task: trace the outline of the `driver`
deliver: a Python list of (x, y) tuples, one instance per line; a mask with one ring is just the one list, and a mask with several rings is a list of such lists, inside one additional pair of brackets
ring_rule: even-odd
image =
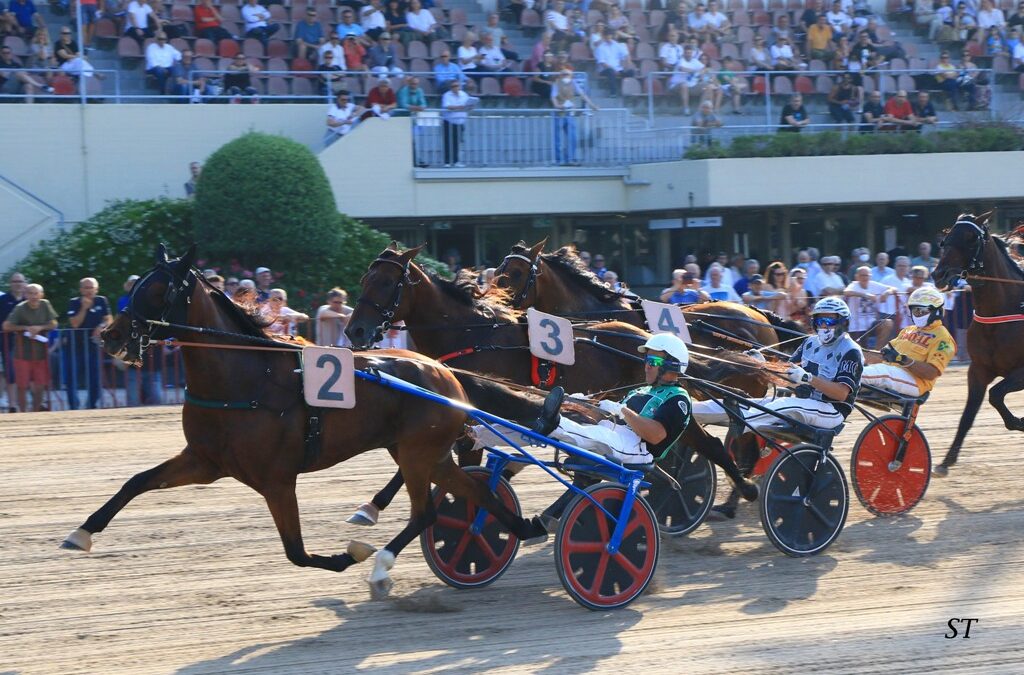
[(942, 293), (933, 287), (920, 287), (910, 295), (907, 304), (913, 323), (905, 328), (877, 354), (868, 351), (866, 358), (869, 364), (864, 370), (863, 379), (865, 383), (905, 396), (919, 397), (930, 391), (957, 351), (957, 345), (942, 323), (944, 300)]

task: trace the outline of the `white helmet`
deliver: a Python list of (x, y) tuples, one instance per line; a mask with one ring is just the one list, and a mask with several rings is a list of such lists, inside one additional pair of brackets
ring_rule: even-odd
[(672, 358), (666, 360), (666, 369), (674, 372), (685, 373), (689, 362), (689, 353), (686, 344), (677, 336), (671, 333), (659, 333), (653, 335), (642, 345), (637, 348), (640, 353), (645, 353), (650, 350), (664, 352)]
[(851, 315), (848, 305), (841, 299), (837, 297), (825, 297), (818, 301), (814, 306), (810, 314), (813, 316), (817, 314), (826, 314), (831, 313), (839, 315), (843, 319), (849, 319)]
[(914, 324), (922, 328), (929, 325), (941, 319), (943, 312), (945, 299), (942, 293), (932, 287), (921, 287), (914, 291), (910, 296), (907, 302), (908, 309), (912, 309), (915, 307), (924, 307), (930, 309), (926, 317), (912, 316)]
[[(837, 297), (827, 297), (818, 301), (814, 306), (811, 312), (811, 323), (816, 332), (822, 345), (830, 345), (836, 342), (847, 330), (851, 313), (847, 304), (841, 299)], [(834, 322), (823, 317), (819, 324), (816, 320), (816, 316), (821, 314), (835, 314), (840, 318)]]

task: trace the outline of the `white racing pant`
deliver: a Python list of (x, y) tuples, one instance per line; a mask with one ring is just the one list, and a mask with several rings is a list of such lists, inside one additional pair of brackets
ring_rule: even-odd
[(863, 371), (862, 382), (877, 387), (890, 391), (903, 396), (918, 397), (923, 394), (912, 375), (905, 369), (896, 365), (880, 363), (866, 366)]
[[(811, 399), (790, 397), (780, 398), (765, 397), (750, 400), (795, 420), (814, 427), (825, 429), (832, 428), (842, 423), (844, 418), (831, 403)], [(730, 419), (724, 408), (715, 400), (693, 402), (693, 418), (700, 423), (727, 426)], [(785, 423), (781, 419), (752, 407), (744, 407), (741, 404), (740, 409), (746, 421), (757, 430), (766, 430)]]
[[(594, 424), (579, 424), (563, 416), (560, 420), (558, 428), (548, 435), (552, 438), (607, 457), (622, 464), (644, 464), (653, 462), (653, 455), (648, 451), (644, 442), (628, 425), (615, 423), (607, 420)], [(505, 442), (482, 425), (472, 426), (473, 435), (476, 439), (475, 448), (490, 446), (503, 446)], [(508, 433), (513, 440), (522, 440), (527, 444), (536, 445), (532, 441), (525, 439), (516, 439), (517, 434)]]

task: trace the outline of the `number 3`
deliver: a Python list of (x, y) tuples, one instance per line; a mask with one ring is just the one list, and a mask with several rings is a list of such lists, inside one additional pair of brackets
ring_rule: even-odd
[(316, 368), (324, 368), (325, 364), (333, 367), (333, 371), (318, 391), (318, 396), (321, 400), (344, 401), (344, 393), (331, 391), (331, 388), (339, 381), (342, 371), (342, 366), (341, 362), (336, 356), (329, 354), (322, 354), (316, 361)]
[(554, 321), (544, 318), (539, 323), (539, 327), (550, 329), (545, 339), (550, 339), (553, 344), (549, 346), (548, 342), (542, 342), (540, 345), (545, 352), (551, 355), (556, 356), (562, 353), (564, 346), (560, 337), (560, 331), (559, 327)]

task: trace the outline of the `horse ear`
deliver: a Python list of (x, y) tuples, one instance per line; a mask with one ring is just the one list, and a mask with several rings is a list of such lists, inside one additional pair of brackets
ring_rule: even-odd
[(156, 248), (154, 256), (155, 256), (155, 263), (158, 265), (163, 264), (168, 262), (168, 259), (166, 247), (163, 243), (159, 243)]
[(533, 245), (530, 249), (530, 257), (535, 260), (540, 254), (543, 250), (547, 242), (547, 236), (545, 238)]
[(404, 264), (409, 264), (420, 252), (426, 245), (426, 242), (418, 246), (407, 250), (400, 255), (400, 259), (402, 260)]
[(981, 214), (976, 218), (979, 224), (987, 226), (989, 222), (992, 218), (996, 212), (996, 207), (982, 214)]
[(188, 249), (184, 255), (179, 258), (179, 259), (186, 267), (191, 268), (194, 262), (197, 249), (197, 244), (193, 243)]
[(387, 247), (387, 250), (391, 250), (395, 252), (399, 252), (399, 246), (397, 241), (393, 239)]

